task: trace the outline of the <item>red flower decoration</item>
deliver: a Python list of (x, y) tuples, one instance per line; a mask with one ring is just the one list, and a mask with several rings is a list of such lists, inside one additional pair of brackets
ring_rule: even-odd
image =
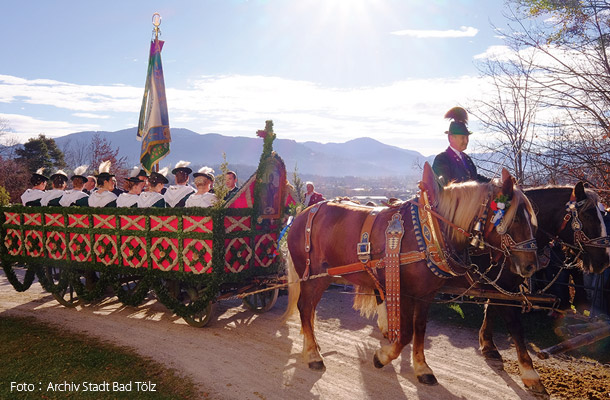
[(268, 134), (269, 133), (265, 130), (258, 130), (256, 134), (258, 134), (256, 135), (262, 138), (265, 139)]
[(497, 204), (495, 200), (494, 199), (491, 203), (491, 208), (493, 211), (497, 211), (498, 209)]

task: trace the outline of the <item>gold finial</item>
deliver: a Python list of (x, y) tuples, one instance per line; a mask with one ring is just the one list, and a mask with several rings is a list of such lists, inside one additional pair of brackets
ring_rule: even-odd
[(160, 31), (159, 27), (162, 19), (160, 14), (158, 13), (154, 13), (152, 17), (152, 24), (153, 24), (155, 28), (154, 27), (155, 38), (158, 38), (159, 32)]

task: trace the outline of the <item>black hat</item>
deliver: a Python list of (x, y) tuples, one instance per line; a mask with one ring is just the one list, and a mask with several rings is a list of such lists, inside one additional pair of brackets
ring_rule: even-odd
[[(148, 177), (145, 170), (137, 166), (134, 166), (130, 172), (129, 175), (130, 178), (136, 178), (138, 181), (140, 176), (142, 176), (147, 178)], [(128, 181), (135, 182), (135, 180), (127, 179)]]
[(212, 168), (204, 166), (205, 167), (200, 168), (197, 172), (193, 174), (193, 177), (203, 176), (209, 179), (210, 179), (213, 183), (215, 179), (214, 175), (214, 171)]
[(146, 181), (143, 181), (136, 176), (137, 177), (131, 177), (124, 179), (127, 181), (134, 183), (142, 183)]
[(192, 169), (187, 167), (192, 163), (188, 161), (182, 161), (182, 160), (177, 163), (175, 167), (172, 171), (172, 174), (176, 175), (176, 173), (181, 172), (183, 172), (187, 174), (191, 174), (192, 173)]
[(49, 178), (43, 175), (44, 169), (46, 168), (41, 168), (31, 175), (30, 182), (33, 186), (36, 186), (40, 184), (49, 180)]
[(72, 181), (77, 178), (81, 178), (85, 183), (88, 179), (84, 174), (86, 171), (88, 167), (88, 165), (82, 165), (74, 169), (74, 175), (70, 178)]
[(154, 186), (160, 183), (167, 184), (169, 183), (169, 181), (166, 177), (167, 171), (168, 173), (168, 168), (166, 167), (164, 168), (158, 172), (154, 171), (150, 173), (149, 180), (150, 184)]
[(68, 177), (66, 173), (62, 170), (60, 169), (50, 176), (51, 181), (52, 180), (55, 180), (55, 178), (60, 178), (63, 182), (67, 182), (68, 181)]

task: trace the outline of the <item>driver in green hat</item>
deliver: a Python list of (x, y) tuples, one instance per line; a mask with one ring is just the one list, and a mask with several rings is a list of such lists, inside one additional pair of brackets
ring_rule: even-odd
[(489, 178), (478, 174), (477, 169), (471, 158), (464, 152), (468, 145), (470, 132), (467, 127), (468, 115), (465, 109), (458, 107), (454, 107), (445, 114), (445, 118), (451, 119), (449, 130), (445, 132), (448, 136), (449, 146), (446, 150), (435, 157), (432, 168), (435, 173), (439, 178), (444, 186), (452, 182), (463, 182), (473, 180), (481, 182), (490, 182)]

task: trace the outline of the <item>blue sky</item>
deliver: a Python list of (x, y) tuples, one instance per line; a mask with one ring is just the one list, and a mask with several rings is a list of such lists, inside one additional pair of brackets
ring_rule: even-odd
[[(112, 1), (98, 2), (68, 0), (38, 1), (2, 1), (2, 61), (0, 65), (0, 116), (8, 125), (11, 136), (22, 142), (41, 133), (54, 137), (85, 130), (113, 131), (136, 126), (144, 87), (153, 12), (162, 14), (161, 37), (166, 42), (162, 54), (171, 128), (187, 128), (203, 134), (212, 132), (233, 136), (252, 136), (271, 118), (278, 136), (299, 141), (341, 142), (363, 136), (430, 155), (448, 146), (444, 132), (449, 124), (441, 117), (451, 107), (483, 96), (487, 90), (474, 65), (491, 47), (503, 44), (490, 25), (503, 26), (502, 2), (485, 0), (287, 0)], [(477, 150), (475, 134), (471, 151)]]

